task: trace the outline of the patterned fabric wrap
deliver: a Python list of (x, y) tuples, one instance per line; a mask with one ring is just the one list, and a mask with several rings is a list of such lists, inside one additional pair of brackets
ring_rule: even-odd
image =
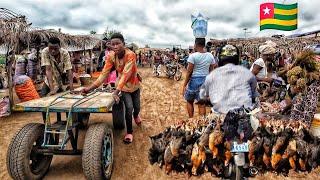
[(38, 72), (37, 67), (37, 62), (35, 60), (29, 59), (28, 58), (27, 70), (27, 74), (31, 79), (36, 80)]
[(0, 117), (2, 117), (9, 116), (10, 114), (10, 102), (8, 97), (4, 97), (0, 99)]
[(24, 57), (23, 56), (19, 56), (16, 62), (15, 67), (15, 73), (16, 77), (18, 75), (25, 75), (26, 73), (26, 61)]
[(290, 118), (292, 120), (298, 120), (303, 121), (309, 125), (310, 126), (313, 118), (315, 114), (320, 94), (320, 81), (314, 81), (306, 90), (306, 91), (305, 95), (300, 94), (296, 95), (294, 99), (293, 100), (293, 106), (291, 111)]

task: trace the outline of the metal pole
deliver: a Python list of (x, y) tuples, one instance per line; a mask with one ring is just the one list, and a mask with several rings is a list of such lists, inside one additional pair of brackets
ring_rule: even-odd
[(245, 28), (243, 29), (244, 31), (244, 36), (246, 40), (247, 38), (247, 30), (249, 29)]

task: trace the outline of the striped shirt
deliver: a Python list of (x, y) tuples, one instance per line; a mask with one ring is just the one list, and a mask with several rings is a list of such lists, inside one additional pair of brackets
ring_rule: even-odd
[(113, 68), (118, 72), (118, 78), (116, 82), (117, 91), (118, 90), (131, 93), (139, 89), (140, 87), (140, 83), (137, 75), (138, 71), (136, 63), (136, 57), (135, 53), (128, 49), (125, 49), (125, 54), (122, 60), (120, 61), (113, 51), (109, 53), (106, 57), (105, 64), (103, 69), (99, 77), (94, 83), (95, 86), (98, 87), (101, 85), (108, 76)]
[[(68, 51), (62, 48), (60, 48), (60, 58), (58, 62), (51, 54), (50, 56), (49, 48), (47, 47), (43, 49), (41, 55), (41, 66), (51, 66), (52, 68), (52, 75), (54, 88), (55, 87), (61, 88), (63, 85), (62, 74), (59, 73), (65, 73), (69, 70), (72, 70), (72, 65)], [(44, 81), (49, 87), (49, 82), (47, 77), (46, 76)], [(59, 69), (59, 70), (57, 69), (58, 67)]]
[(243, 106), (249, 108), (253, 106), (252, 99), (256, 97), (257, 94), (256, 91), (257, 82), (255, 76), (247, 69), (239, 65), (227, 64), (223, 66), (218, 68), (213, 71), (207, 76), (204, 84), (200, 92), (200, 98), (204, 99), (209, 97), (211, 102), (213, 106), (213, 111), (219, 113), (226, 114), (230, 110), (237, 108), (239, 108)]

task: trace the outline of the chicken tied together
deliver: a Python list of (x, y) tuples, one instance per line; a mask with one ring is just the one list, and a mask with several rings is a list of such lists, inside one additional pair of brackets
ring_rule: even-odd
[(296, 171), (310, 171), (320, 165), (320, 139), (314, 136), (307, 130), (306, 126), (303, 122), (295, 121), (291, 122), (283, 119), (277, 120), (272, 118), (260, 120), (260, 126), (253, 132), (250, 123), (250, 118), (246, 109), (242, 108), (229, 112), (225, 117), (209, 116), (202, 120), (183, 122), (167, 128), (160, 134), (150, 137), (151, 143), (151, 147), (149, 150), (149, 160), (151, 164), (157, 163), (168, 174), (173, 171), (180, 172), (184, 172), (190, 175), (200, 175), (206, 172), (210, 172), (216, 176), (222, 176), (225, 167), (227, 167), (231, 160), (233, 155), (231, 152), (231, 145), (235, 138), (233, 137), (240, 137), (242, 141), (248, 141), (249, 145), (249, 152), (246, 154), (249, 166), (258, 168), (260, 172), (272, 171), (286, 175), (290, 169)]
[[(203, 121), (201, 121), (206, 123), (200, 123), (196, 121), (179, 124), (179, 126), (173, 126), (168, 128), (163, 132), (157, 135), (150, 137), (152, 146), (149, 151), (149, 159), (151, 164), (158, 163), (160, 167), (164, 167), (165, 171), (167, 174), (174, 170), (178, 172), (186, 172), (193, 175), (199, 175), (205, 172), (210, 172), (214, 175), (221, 176), (225, 166), (227, 166), (232, 158), (231, 145), (232, 136), (238, 136), (241, 134), (247, 134), (243, 137), (248, 139), (250, 132), (247, 132), (249, 128), (247, 124), (249, 123), (248, 118), (243, 118), (247, 115), (242, 108), (241, 110), (233, 111), (224, 116), (218, 116), (210, 115)], [(236, 132), (232, 134), (224, 132), (234, 128)]]
[(292, 122), (283, 120), (272, 120), (265, 122), (255, 131), (249, 144), (249, 153), (248, 155), (250, 166), (255, 166), (260, 168), (262, 172), (270, 170), (287, 175), (289, 170), (300, 171), (310, 171), (320, 165), (320, 140), (318, 137), (314, 137), (309, 131), (304, 123), (297, 121)]

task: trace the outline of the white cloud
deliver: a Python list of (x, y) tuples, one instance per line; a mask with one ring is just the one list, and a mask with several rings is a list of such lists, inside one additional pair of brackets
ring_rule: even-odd
[[(95, 30), (101, 34), (107, 27), (121, 31), (129, 42), (135, 42), (141, 45), (149, 44), (154, 45), (165, 45), (180, 44), (186, 47), (193, 43), (193, 39), (190, 16), (192, 13), (201, 12), (210, 18), (209, 25), (208, 38), (235, 38), (244, 36), (243, 28), (247, 27), (250, 32), (249, 36), (262, 36), (274, 34), (287, 34), (311, 31), (320, 29), (318, 21), (320, 18), (320, 13), (318, 9), (320, 6), (320, 0), (299, 0), (299, 29), (293, 32), (285, 32), (270, 30), (259, 32), (259, 4), (263, 2), (272, 2), (268, 0), (203, 0), (199, 1), (185, 0), (108, 0), (101, 1), (97, 0), (27, 0), (1, 0), (0, 7), (4, 7), (27, 16), (29, 21), (33, 23), (33, 26), (44, 28), (62, 28), (62, 31), (73, 34), (83, 34), (87, 33), (91, 30)], [(286, 0), (285, 3), (297, 2), (297, 0)], [(275, 0), (274, 2), (282, 3), (285, 0)]]

